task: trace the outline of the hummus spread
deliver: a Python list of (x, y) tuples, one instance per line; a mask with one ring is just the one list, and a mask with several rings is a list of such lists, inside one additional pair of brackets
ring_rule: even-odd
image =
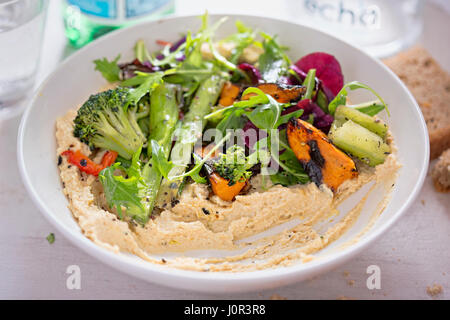
[[(284, 266), (297, 262), (306, 262), (315, 258), (313, 254), (324, 248), (345, 233), (358, 218), (368, 194), (379, 184), (386, 188), (385, 197), (372, 215), (375, 219), (381, 213), (387, 202), (399, 168), (392, 139), (389, 135), (388, 142), (394, 152), (387, 157), (384, 163), (374, 168), (359, 164), (359, 176), (343, 183), (334, 195), (325, 185), (318, 187), (313, 183), (288, 187), (277, 185), (263, 185), (261, 174), (251, 179), (252, 188), (247, 195), (237, 195), (235, 202), (227, 202), (210, 193), (207, 186), (194, 183), (185, 188), (177, 205), (153, 216), (144, 227), (129, 221), (119, 220), (116, 214), (109, 211), (103, 194), (102, 187), (97, 178), (79, 171), (76, 166), (71, 166), (63, 156), (59, 167), (64, 192), (69, 202), (68, 206), (84, 234), (96, 244), (113, 251), (131, 253), (151, 262), (178, 268), (201, 271), (245, 271)], [(73, 136), (73, 121), (77, 110), (71, 110), (65, 116), (58, 119), (56, 125), (57, 155), (68, 149), (80, 150), (87, 155), (92, 155), (88, 147)], [(338, 205), (349, 196), (371, 181), (373, 185), (359, 203), (333, 223), (328, 223), (339, 215)], [(194, 250), (208, 250), (204, 253), (189, 256), (188, 252)], [(102, 154), (96, 154), (93, 161), (100, 161)], [(333, 225), (323, 231), (323, 224)]]

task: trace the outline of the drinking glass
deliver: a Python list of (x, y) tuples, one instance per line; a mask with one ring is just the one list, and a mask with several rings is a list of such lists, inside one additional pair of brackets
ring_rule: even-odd
[(32, 91), (39, 62), (48, 0), (0, 0), (0, 119), (16, 113), (19, 108), (24, 97)]

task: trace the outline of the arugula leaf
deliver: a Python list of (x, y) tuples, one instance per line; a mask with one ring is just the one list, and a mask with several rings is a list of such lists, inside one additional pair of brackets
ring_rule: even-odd
[(293, 185), (299, 184), (303, 184), (309, 181), (291, 174), (285, 171), (281, 171), (276, 173), (269, 176), (273, 184), (279, 184), (286, 187)]
[(285, 124), (292, 118), (299, 118), (304, 113), (304, 109), (300, 109), (290, 113), (280, 116), (276, 127), (278, 127), (283, 124)]
[[(217, 51), (213, 51), (216, 59), (215, 63), (203, 60), (201, 49), (203, 43), (211, 43), (212, 36), (216, 30), (225, 20), (225, 18), (220, 20), (210, 27), (208, 25), (208, 16), (206, 13), (202, 18), (202, 26), (196, 36), (192, 37), (190, 31), (187, 35), (185, 43), (181, 44), (175, 51), (170, 52), (170, 46), (165, 46), (161, 53), (165, 56), (161, 59), (156, 59), (153, 55), (149, 53), (145, 45), (144, 41), (140, 40), (136, 43), (134, 50), (137, 59), (141, 62), (149, 61), (154, 66), (164, 66), (169, 65), (171, 69), (164, 71), (147, 73), (138, 71), (135, 72), (136, 76), (125, 80), (121, 84), (122, 86), (137, 87), (131, 93), (129, 97), (130, 103), (137, 103), (145, 94), (149, 93), (158, 85), (163, 81), (170, 83), (179, 84), (185, 89), (184, 96), (187, 103), (199, 86), (200, 83), (214, 74), (221, 73), (222, 77), (227, 78), (231, 76), (226, 72), (222, 72), (218, 65), (224, 66), (228, 69), (232, 69), (236, 68), (233, 64), (220, 55)], [(120, 80), (120, 69), (117, 65), (118, 56), (115, 61), (109, 63), (106, 59), (100, 60), (96, 60), (97, 68), (101, 68), (104, 77), (111, 81), (116, 81)], [(177, 58), (184, 53), (186, 57), (183, 62), (178, 61)]]
[(118, 162), (122, 165), (120, 166), (125, 169), (125, 170), (131, 167), (131, 160), (127, 159), (124, 158), (119, 155), (118, 156), (116, 159), (116, 162)]
[(202, 25), (200, 29), (193, 38), (191, 32), (187, 32), (186, 41), (178, 50), (184, 50), (185, 57), (184, 61), (176, 65), (172, 71), (164, 77), (165, 82), (180, 84), (185, 90), (184, 97), (187, 105), (198, 88), (200, 83), (209, 78), (215, 74), (219, 74), (224, 78), (230, 78), (229, 74), (219, 67), (224, 66), (227, 68), (234, 68), (234, 66), (218, 53), (215, 51), (215, 57), (217, 61), (207, 61), (203, 59), (201, 48), (203, 43), (211, 44), (211, 40), (215, 31), (227, 18), (221, 19), (211, 26), (208, 25), (208, 14), (206, 13), (202, 18)]
[(120, 219), (124, 219), (123, 208), (126, 208), (126, 215), (140, 223), (145, 224), (149, 216), (149, 206), (146, 200), (146, 195), (149, 191), (149, 187), (143, 176), (143, 172), (149, 164), (142, 167), (139, 159), (141, 152), (141, 147), (133, 156), (131, 165), (126, 171), (128, 178), (126, 178), (120, 175), (118, 176), (114, 174), (115, 170), (118, 169), (125, 170), (118, 162), (102, 170), (99, 175), (99, 179), (103, 187), (108, 206), (116, 209)]
[(264, 52), (260, 56), (258, 61), (259, 63), (259, 69), (261, 73), (262, 78), (267, 82), (277, 82), (281, 76), (288, 74), (289, 70), (290, 60), (285, 53), (283, 49), (276, 41), (275, 37), (272, 37), (264, 33), (261, 33), (264, 39), (263, 46)]
[(352, 105), (348, 106), (351, 107), (357, 109), (357, 110), (370, 116), (374, 116), (386, 108), (385, 107), (379, 100), (375, 100), (356, 105)]
[(275, 101), (272, 97), (269, 96), (270, 102), (269, 104), (260, 105), (254, 109), (249, 113), (247, 115), (250, 121), (257, 127), (261, 129), (266, 130), (274, 129), (278, 123), (281, 112), (281, 105)]
[(264, 151), (263, 146), (267, 146), (272, 143), (277, 144), (282, 151), (280, 156), (277, 149), (275, 152), (270, 152), (270, 156), (275, 160), (284, 171), (280, 171), (275, 173), (269, 174), (273, 184), (280, 184), (287, 186), (300, 183), (303, 184), (309, 182), (309, 176), (305, 173), (301, 164), (288, 144), (286, 137), (286, 130), (284, 129), (278, 132), (278, 134), (273, 135), (273, 130), (269, 131), (267, 137), (259, 140), (254, 147), (257, 151)]
[(236, 66), (230, 62), (217, 51), (214, 47), (212, 41), (213, 36), (215, 32), (227, 19), (227, 17), (224, 17), (211, 26), (210, 27), (208, 21), (209, 19), (207, 11), (202, 17), (202, 26), (194, 38), (192, 36), (189, 31), (186, 39), (185, 60), (182, 65), (182, 69), (189, 68), (202, 68), (209, 63), (203, 60), (202, 49), (202, 44), (208, 44), (212, 54), (218, 64), (219, 65), (223, 66), (229, 70), (235, 70)]
[(131, 165), (129, 167), (126, 171), (128, 177), (134, 177), (139, 178), (141, 174), (141, 166), (140, 157), (142, 149), (142, 146), (137, 152), (133, 154), (131, 161)]
[[(185, 99), (193, 95), (201, 82), (219, 72), (212, 65), (205, 62), (203, 66), (199, 67), (196, 67), (186, 63), (184, 63), (175, 69), (167, 70), (164, 79), (165, 82), (169, 83), (178, 84), (187, 90), (184, 94)], [(229, 75), (223, 74), (224, 78)]]
[(238, 109), (236, 110), (232, 110), (232, 111), (229, 115), (225, 117), (217, 124), (216, 129), (220, 131), (224, 135), (228, 129), (230, 129), (234, 130), (243, 128), (246, 122), (246, 118), (241, 115), (246, 111), (243, 109)]
[(241, 116), (248, 113), (244, 109), (255, 107), (259, 105), (263, 105), (269, 103), (269, 99), (267, 95), (261, 90), (253, 87), (249, 87), (244, 91), (242, 95), (253, 94), (248, 100), (242, 100), (233, 104), (233, 105), (220, 109), (209, 114), (204, 117), (205, 121), (206, 120), (217, 117), (221, 117), (222, 118), (217, 125), (216, 128), (224, 134), (227, 129), (235, 129), (242, 128), (245, 123), (245, 119)]
[[(285, 175), (290, 175), (298, 181), (298, 182), (303, 184), (309, 181), (308, 175), (304, 172), (303, 168), (290, 147), (286, 145), (285, 150), (279, 157), (278, 152), (271, 152), (272, 157), (280, 166), (286, 173)], [(278, 135), (273, 135), (269, 132), (269, 139), (279, 146), (284, 146), (280, 139)]]
[(110, 207), (116, 209), (120, 218), (123, 219), (123, 215), (122, 208), (124, 207), (129, 211), (140, 211), (144, 212), (144, 208), (138, 195), (141, 187), (141, 181), (136, 177), (125, 178), (121, 176), (114, 175), (114, 171), (120, 167), (120, 163), (116, 163), (111, 166), (106, 168), (100, 172), (99, 177), (104, 189), (106, 199)]
[(233, 105), (220, 109), (209, 114), (204, 117), (205, 120), (215, 117), (223, 113), (223, 116), (230, 115), (232, 111), (239, 109), (243, 109), (248, 108), (255, 107), (258, 105), (265, 104), (269, 102), (269, 98), (261, 89), (254, 87), (248, 87), (242, 94), (242, 96), (253, 93), (255, 95), (251, 95), (248, 100), (242, 100), (234, 103)]
[(224, 39), (223, 42), (230, 42), (235, 44), (235, 48), (232, 51), (231, 57), (230, 57), (229, 61), (234, 64), (238, 63), (238, 61), (244, 50), (246, 48), (255, 42), (256, 34), (252, 29), (244, 25), (241, 21), (237, 20), (235, 23), (238, 32)]
[(152, 166), (156, 168), (161, 174), (161, 175), (167, 179), (170, 171), (174, 166), (172, 162), (168, 160), (165, 152), (163, 147), (159, 145), (157, 141), (153, 140), (151, 140), (152, 160), (151, 158), (152, 164)]
[(213, 44), (210, 39), (208, 43), (211, 51), (218, 64), (225, 67), (227, 69), (231, 71), (233, 71), (237, 69), (237, 66), (233, 63), (229, 61), (217, 51), (217, 50), (213, 45)]
[(131, 84), (136, 84), (140, 83), (138, 87), (130, 91), (128, 98), (128, 104), (137, 104), (142, 97), (148, 93), (151, 93), (157, 86), (163, 82), (163, 77), (166, 73), (162, 72), (146, 73), (138, 72), (136, 77), (128, 79), (121, 84), (128, 87)]
[[(196, 183), (202, 184), (206, 184), (207, 182), (206, 178), (200, 176), (200, 172), (202, 168), (202, 164), (200, 164), (193, 169), (189, 175)], [(197, 154), (193, 153), (194, 160), (196, 164), (199, 164), (201, 161), (202, 160)], [(185, 177), (182, 178), (185, 179)]]
[(55, 240), (55, 236), (54, 233), (50, 233), (46, 238), (49, 244), (53, 244)]
[(269, 103), (269, 98), (270, 96), (264, 93), (261, 89), (254, 87), (248, 87), (242, 94), (242, 96), (244, 96), (252, 93), (257, 95), (253, 95), (247, 100), (242, 100), (235, 103), (234, 106), (241, 108), (252, 107), (256, 105), (261, 104)]
[(298, 172), (300, 172), (304, 173), (303, 168), (301, 164), (298, 160), (295, 154), (291, 148), (286, 148), (283, 153), (279, 156), (280, 161), (283, 161), (289, 168)]
[(388, 114), (389, 115), (390, 115), (386, 104), (379, 94), (373, 90), (373, 89), (366, 85), (360, 82), (356, 81), (352, 81), (352, 82), (345, 84), (343, 87), (336, 96), (329, 104), (328, 108), (330, 115), (334, 115), (335, 112), (337, 107), (341, 105), (345, 105), (346, 104), (346, 100), (348, 93), (347, 89), (352, 90), (352, 91), (358, 89), (365, 89), (371, 91), (380, 101), (386, 110)]
[(269, 95), (265, 95), (269, 103), (261, 105), (256, 108), (250, 113), (246, 113), (251, 122), (256, 126), (261, 129), (268, 131), (273, 129), (277, 129), (279, 126), (288, 122), (290, 118), (295, 117), (299, 117), (303, 114), (304, 110), (301, 109), (291, 113), (285, 115), (281, 115), (281, 111), (285, 105), (277, 102), (276, 100)]
[(102, 75), (107, 81), (112, 83), (120, 80), (120, 69), (117, 63), (120, 58), (120, 53), (114, 60), (110, 61), (107, 60), (107, 58), (100, 59), (94, 60), (94, 64), (96, 65), (95, 70), (100, 71)]
[(197, 67), (201, 67), (204, 61), (202, 56), (201, 49), (202, 44), (210, 42), (215, 32), (227, 19), (226, 17), (219, 20), (211, 26), (208, 25), (208, 13), (206, 12), (202, 17), (202, 25), (200, 29), (194, 38), (189, 31), (187, 36), (186, 43), (185, 52), (186, 58), (183, 64), (188, 64)]

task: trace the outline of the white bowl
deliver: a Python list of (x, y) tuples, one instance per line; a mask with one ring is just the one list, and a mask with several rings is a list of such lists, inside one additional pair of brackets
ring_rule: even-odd
[[(84, 101), (93, 93), (101, 89), (106, 83), (99, 73), (94, 70), (93, 60), (104, 57), (113, 58), (118, 54), (122, 54), (121, 62), (133, 58), (133, 46), (138, 39), (145, 39), (151, 50), (158, 49), (153, 40), (160, 39), (173, 41), (188, 30), (197, 30), (201, 21), (195, 16), (177, 17), (142, 24), (114, 32), (95, 41), (71, 56), (54, 71), (41, 86), (23, 115), (18, 138), (18, 162), (23, 181), (32, 199), (46, 218), (74, 244), (101, 261), (121, 271), (144, 280), (172, 287), (210, 292), (231, 292), (256, 290), (279, 286), (306, 279), (342, 264), (371, 244), (399, 219), (419, 192), (425, 177), (429, 155), (429, 144), (426, 126), (419, 108), (412, 96), (399, 79), (381, 63), (358, 49), (333, 37), (307, 27), (279, 20), (252, 16), (231, 15), (229, 20), (223, 25), (216, 36), (220, 38), (233, 32), (236, 18), (251, 26), (279, 36), (280, 42), (290, 48), (289, 55), (293, 60), (313, 51), (322, 51), (334, 54), (341, 63), (346, 81), (359, 80), (369, 85), (382, 95), (390, 107), (391, 117), (386, 119), (391, 129), (398, 147), (398, 158), (402, 165), (390, 202), (372, 227), (353, 245), (342, 248), (338, 247), (364, 228), (377, 202), (369, 200), (358, 221), (342, 238), (318, 253), (320, 258), (307, 263), (258, 271), (234, 273), (209, 273), (180, 270), (152, 264), (130, 255), (113, 253), (96, 245), (85, 237), (67, 207), (68, 202), (62, 191), (55, 151), (55, 119)], [(362, 94), (352, 95), (352, 99), (358, 100)], [(213, 15), (210, 20), (219, 19), (220, 15)]]

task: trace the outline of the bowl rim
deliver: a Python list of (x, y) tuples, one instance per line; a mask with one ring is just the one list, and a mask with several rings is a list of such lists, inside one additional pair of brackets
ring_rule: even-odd
[[(395, 224), (411, 205), (421, 189), (427, 173), (430, 152), (428, 132), (423, 116), (415, 99), (402, 81), (385, 65), (379, 60), (370, 56), (358, 47), (347, 42), (303, 24), (262, 15), (222, 13), (209, 15), (216, 18), (226, 16), (239, 19), (252, 18), (275, 21), (296, 27), (300, 26), (306, 30), (310, 30), (343, 43), (351, 48), (366, 56), (391, 75), (405, 92), (413, 105), (419, 118), (420, 128), (425, 140), (424, 151), (419, 176), (409, 195), (398, 210), (382, 225), (376, 230), (367, 234), (363, 239), (348, 247), (307, 263), (261, 270), (237, 272), (203, 272), (180, 269), (157, 265), (143, 260), (136, 260), (132, 257), (115, 253), (96, 244), (86, 237), (81, 232), (68, 228), (55, 217), (44, 202), (40, 199), (35, 187), (31, 182), (29, 174), (26, 169), (24, 154), (24, 136), (29, 115), (40, 93), (55, 76), (57, 70), (61, 69), (73, 59), (84, 52), (119, 34), (131, 32), (143, 25), (150, 25), (169, 20), (176, 20), (182, 18), (197, 18), (197, 14), (181, 15), (174, 15), (161, 19), (141, 23), (127, 28), (116, 30), (90, 43), (62, 61), (45, 79), (40, 85), (28, 103), (21, 120), (18, 132), (17, 145), (17, 157), (20, 174), (25, 187), (33, 202), (50, 223), (65, 237), (73, 244), (98, 260), (126, 274), (149, 281), (174, 288), (216, 293), (225, 292), (242, 292), (249, 291), (244, 287), (245, 282), (254, 286), (249, 290), (254, 290), (255, 286), (261, 288), (268, 287), (268, 283), (290, 280), (304, 280), (306, 275), (311, 276), (321, 273), (347, 261), (365, 249)], [(165, 277), (150, 278), (144, 275), (149, 273), (158, 274)], [(231, 283), (241, 284), (239, 288), (230, 288)], [(212, 284), (224, 284), (228, 284), (224, 289)], [(191, 289), (187, 284), (198, 283)], [(164, 282), (169, 278), (173, 278), (171, 282)]]

